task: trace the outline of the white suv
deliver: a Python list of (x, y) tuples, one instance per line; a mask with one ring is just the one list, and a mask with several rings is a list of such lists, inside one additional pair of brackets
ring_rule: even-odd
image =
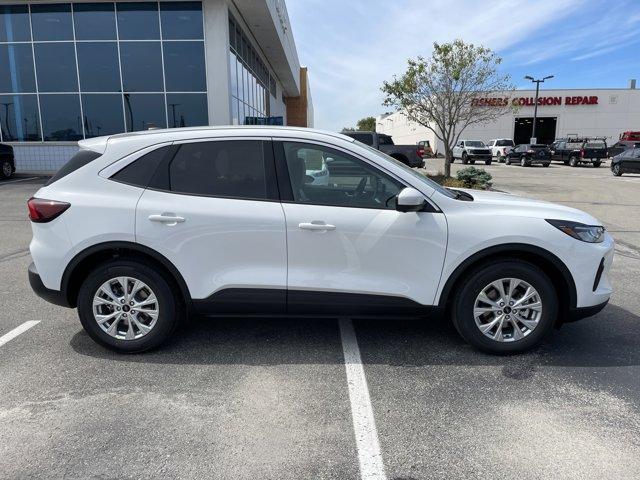
[(490, 150), (491, 148), (492, 156), (494, 157), (501, 163), (505, 162), (509, 152), (514, 149), (514, 141), (510, 139), (494, 139), (490, 140), (489, 145)]
[[(32, 287), (41, 297), (59, 305), (77, 308), (82, 325), (93, 339), (109, 348), (131, 352), (156, 347), (168, 338), (184, 314), (196, 313), (214, 316), (243, 315), (420, 316), (437, 311), (448, 312), (461, 335), (472, 345), (489, 352), (516, 352), (534, 346), (557, 324), (595, 314), (605, 306), (612, 292), (608, 276), (615, 242), (596, 219), (571, 208), (500, 193), (446, 189), (382, 153), (343, 135), (304, 129), (269, 127), (212, 128), (160, 130), (80, 141), (81, 151), (27, 202), (33, 230), (29, 276)], [(325, 159), (329, 180), (318, 184), (307, 172), (317, 170), (318, 158)]]

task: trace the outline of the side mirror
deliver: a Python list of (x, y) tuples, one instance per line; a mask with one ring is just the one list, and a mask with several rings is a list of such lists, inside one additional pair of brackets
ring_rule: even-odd
[(420, 211), (427, 203), (423, 194), (414, 188), (406, 187), (397, 194), (396, 209), (397, 211), (406, 212), (411, 212)]

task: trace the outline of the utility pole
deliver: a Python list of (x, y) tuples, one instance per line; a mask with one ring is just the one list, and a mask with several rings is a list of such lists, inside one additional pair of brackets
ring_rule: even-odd
[(537, 110), (538, 106), (538, 100), (540, 83), (544, 83), (545, 80), (550, 79), (554, 77), (554, 75), (550, 75), (545, 77), (541, 79), (535, 79), (531, 76), (525, 76), (524, 78), (531, 81), (536, 84), (536, 89), (534, 105), (534, 112), (532, 133), (530, 142), (537, 142), (536, 135)]

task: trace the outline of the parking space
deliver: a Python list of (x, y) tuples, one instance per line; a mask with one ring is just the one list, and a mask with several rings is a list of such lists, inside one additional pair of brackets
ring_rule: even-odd
[[(263, 478), (416, 479), (439, 478), (635, 478), (640, 467), (640, 286), (634, 279), (640, 278), (640, 175), (614, 178), (608, 168), (571, 168), (560, 165), (543, 168), (526, 168), (496, 164), (484, 167), (493, 175), (495, 188), (573, 206), (600, 217), (619, 243), (612, 273), (615, 290), (610, 306), (593, 318), (563, 327), (538, 349), (525, 355), (501, 358), (481, 354), (466, 345), (447, 321), (357, 320), (354, 324), (374, 424), (354, 429), (354, 402), (339, 323), (336, 319), (193, 319), (180, 329), (173, 341), (158, 351), (140, 355), (117, 355), (98, 346), (83, 332), (74, 311), (49, 305), (32, 294), (26, 277), (30, 231), (25, 202), (44, 180), (18, 176), (16, 183), (0, 182), (0, 337), (28, 321), (41, 321), (0, 347), (0, 478)], [(384, 475), (377, 469), (361, 470), (359, 463), (370, 452), (372, 437), (379, 442)], [(429, 171), (442, 170), (442, 160), (428, 160)]]

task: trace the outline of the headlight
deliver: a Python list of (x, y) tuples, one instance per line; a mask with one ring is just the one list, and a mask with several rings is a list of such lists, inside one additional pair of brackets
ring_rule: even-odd
[(601, 226), (586, 225), (581, 223), (571, 221), (548, 219), (546, 221), (563, 232), (578, 240), (590, 243), (601, 243), (604, 239), (605, 228)]

